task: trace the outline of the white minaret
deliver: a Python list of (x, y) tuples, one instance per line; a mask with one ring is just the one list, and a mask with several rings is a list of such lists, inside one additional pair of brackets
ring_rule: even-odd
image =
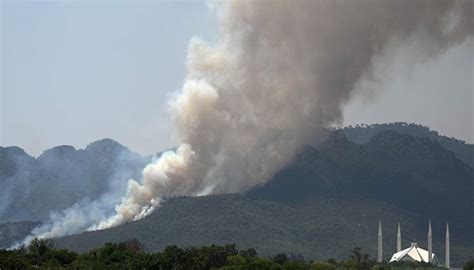
[(401, 250), (401, 234), (400, 223), (398, 223), (397, 239), (397, 252), (400, 252)]
[(446, 268), (450, 269), (450, 244), (449, 227), (449, 223), (447, 223), (446, 232), (446, 245), (445, 264)]
[(428, 260), (431, 264), (432, 260), (432, 236), (431, 221), (429, 221), (428, 238)]
[(378, 253), (377, 260), (380, 264), (383, 260), (383, 255), (382, 250), (383, 246), (382, 228), (381, 221), (379, 221), (378, 241)]

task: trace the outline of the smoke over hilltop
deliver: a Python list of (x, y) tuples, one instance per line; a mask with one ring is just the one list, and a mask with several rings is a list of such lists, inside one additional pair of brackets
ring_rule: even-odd
[(375, 78), (374, 59), (408, 40), (417, 40), (420, 61), (444, 52), (449, 46), (463, 41), (473, 33), (472, 21), (473, 1), (418, 0), (380, 1), (371, 0), (353, 1), (328, 0), (300, 1), (230, 1), (214, 5), (219, 21), (219, 38), (217, 44), (211, 45), (199, 39), (193, 39), (189, 46), (187, 64), (188, 74), (182, 90), (170, 100), (171, 113), (182, 145), (173, 152), (168, 152), (144, 169), (142, 181), (129, 180), (127, 194), (117, 206), (115, 215), (90, 228), (95, 229), (106, 228), (142, 217), (158, 206), (164, 196), (197, 195), (243, 191), (264, 182), (289, 161), (301, 147), (313, 141), (320, 129), (342, 121), (342, 107), (356, 93), (358, 82)]
[(182, 144), (176, 152), (168, 154), (144, 170), (142, 183), (130, 179), (128, 195), (117, 209), (117, 215), (102, 223), (99, 228), (113, 226), (127, 220), (139, 218), (166, 196), (203, 194), (241, 191), (262, 183), (289, 161), (300, 148), (315, 138), (319, 129), (342, 121), (342, 107), (350, 98), (359, 80), (373, 76), (372, 63), (374, 56), (381, 54), (388, 45), (402, 42), (408, 38), (416, 38), (423, 50), (419, 56), (428, 57), (441, 52), (453, 43), (462, 42), (472, 31), (472, 1), (434, 1), (428, 0), (404, 1), (230, 1), (216, 6), (220, 22), (220, 35), (218, 43), (213, 47), (198, 39), (191, 40), (187, 62), (188, 75), (181, 92), (176, 95), (171, 102), (172, 113)]

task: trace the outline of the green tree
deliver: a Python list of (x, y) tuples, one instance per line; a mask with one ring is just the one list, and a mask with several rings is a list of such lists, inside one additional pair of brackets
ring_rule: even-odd
[(242, 257), (247, 258), (252, 258), (257, 256), (257, 251), (255, 249), (251, 248), (248, 249), (239, 251), (239, 253)]
[(337, 261), (333, 258), (328, 258), (326, 262), (332, 265), (336, 266), (337, 265)]
[(305, 270), (309, 269), (310, 266), (307, 264), (303, 262), (299, 261), (289, 261), (285, 263), (284, 263), (281, 268), (283, 270)]
[(28, 253), (32, 258), (32, 264), (36, 265), (40, 265), (43, 263), (46, 254), (53, 246), (51, 241), (47, 239), (42, 239), (34, 238), (30, 243), (27, 248)]
[(288, 262), (288, 255), (285, 253), (281, 253), (276, 255), (275, 255), (272, 260), (276, 263), (282, 265), (287, 262)]
[(463, 270), (474, 270), (474, 259), (471, 260), (465, 263), (464, 267), (463, 265)]
[(0, 250), (0, 269), (22, 270), (25, 270), (32, 269), (32, 265), (31, 264), (27, 259), (24, 253), (22, 253), (17, 250), (10, 251), (8, 250)]
[(75, 261), (78, 256), (76, 253), (65, 249), (57, 249), (51, 248), (53, 249), (48, 250), (46, 254), (44, 255), (45, 261), (52, 261), (56, 264), (63, 266), (66, 266), (70, 264), (74, 261)]
[(258, 257), (248, 261), (248, 263), (241, 269), (250, 270), (280, 270), (281, 266), (278, 264), (270, 260), (264, 258)]
[[(334, 270), (336, 269), (336, 265), (331, 263), (325, 262), (316, 261), (311, 264), (311, 269), (318, 270)], [(336, 261), (333, 258), (334, 262)]]
[(344, 268), (348, 269), (359, 270), (368, 270), (372, 268), (372, 267), (375, 263), (374, 262), (370, 260), (369, 255), (366, 253), (362, 253), (362, 249), (358, 247), (355, 247), (351, 252), (351, 254), (348, 260), (344, 261), (343, 264)]
[(232, 255), (227, 258), (228, 264), (229, 265), (234, 266), (238, 266), (245, 265), (246, 261), (246, 260), (243, 256), (239, 255)]

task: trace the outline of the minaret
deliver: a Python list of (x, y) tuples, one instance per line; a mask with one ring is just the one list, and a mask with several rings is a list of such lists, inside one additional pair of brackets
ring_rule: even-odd
[(381, 221), (379, 221), (378, 241), (378, 253), (377, 262), (381, 263), (383, 260), (383, 255), (382, 250), (383, 246), (382, 228)]
[(401, 250), (401, 236), (400, 223), (398, 223), (397, 239), (397, 252), (400, 252)]
[(429, 221), (428, 238), (428, 262), (431, 263), (432, 261), (432, 233), (431, 224), (431, 220)]
[(447, 223), (446, 232), (446, 245), (445, 264), (446, 268), (450, 269), (450, 244), (449, 227), (449, 223)]

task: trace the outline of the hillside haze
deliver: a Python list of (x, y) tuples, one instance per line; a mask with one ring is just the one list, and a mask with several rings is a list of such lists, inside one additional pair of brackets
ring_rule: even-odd
[(72, 146), (65, 145), (54, 147), (45, 151), (37, 158), (32, 157), (19, 147), (0, 147), (0, 218), (1, 222), (12, 221), (43, 221), (48, 219), (50, 211), (59, 211), (70, 207), (83, 200), (94, 200), (107, 191), (118, 189), (121, 193), (125, 192), (125, 183), (129, 178), (140, 177), (142, 168), (152, 159), (148, 157), (142, 157), (120, 144), (110, 139), (104, 139), (90, 144), (84, 149), (76, 149)]

